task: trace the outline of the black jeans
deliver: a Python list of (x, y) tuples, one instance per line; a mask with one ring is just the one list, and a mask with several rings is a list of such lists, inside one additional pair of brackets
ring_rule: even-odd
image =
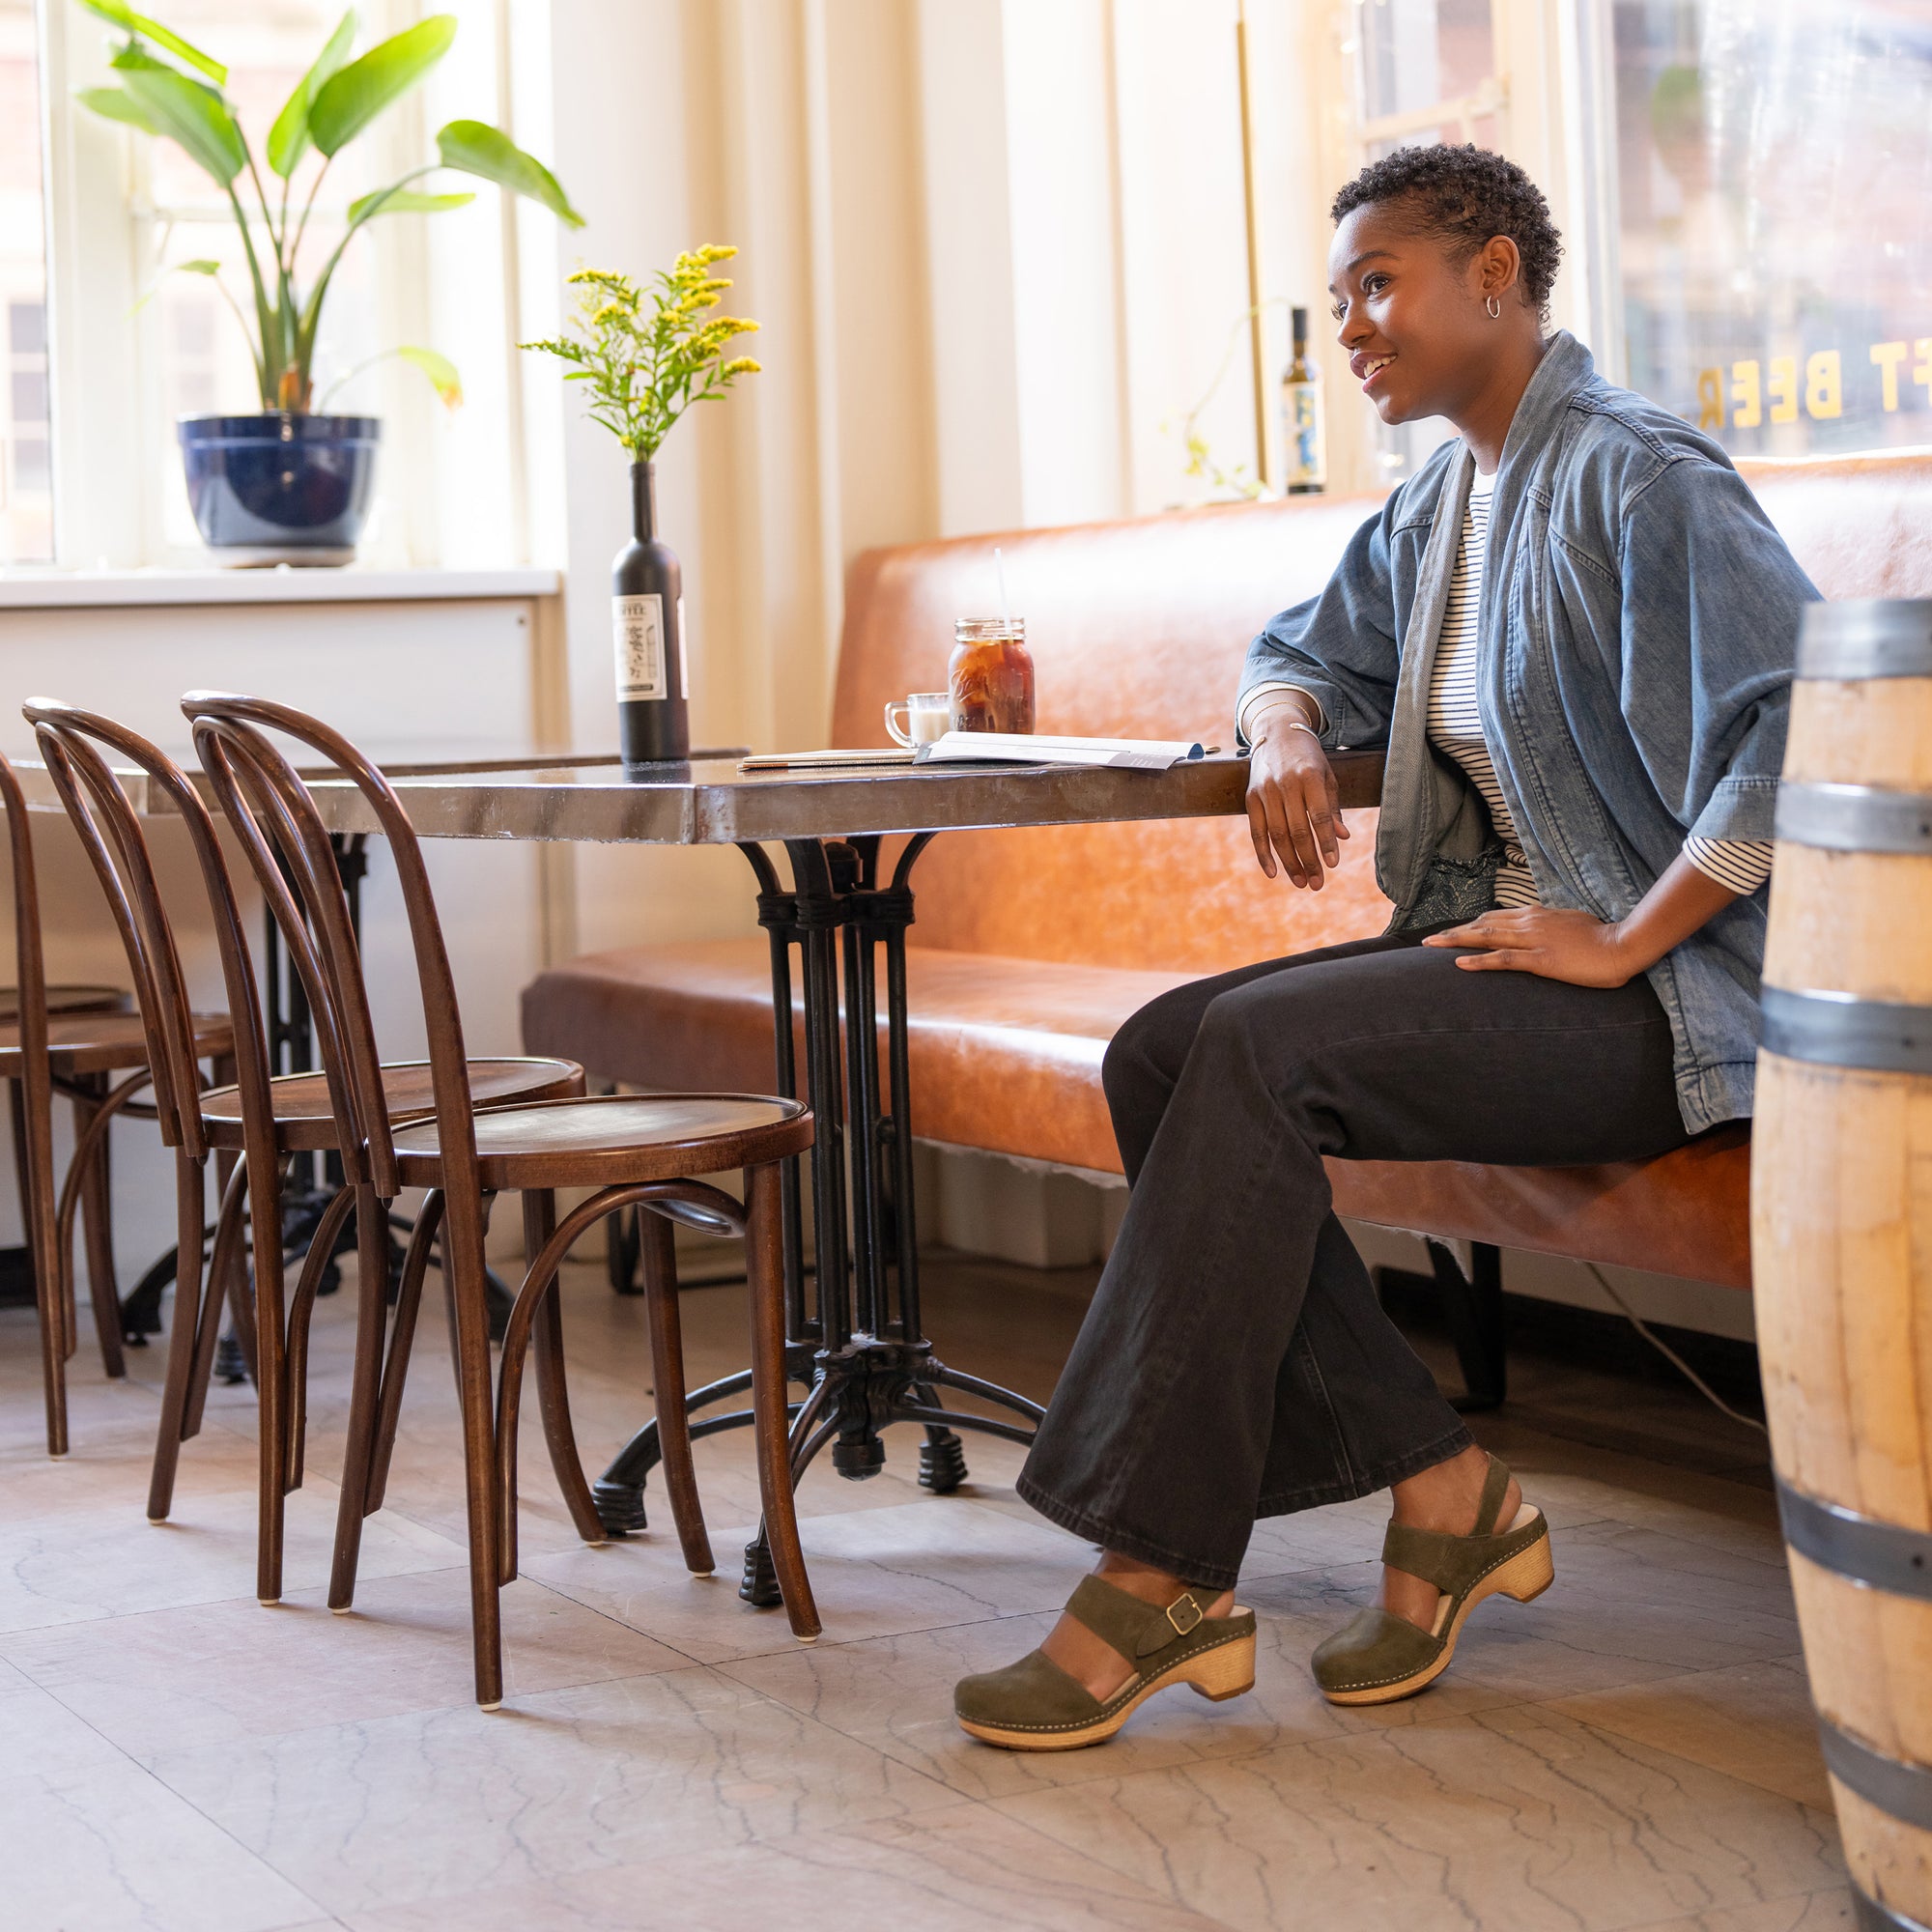
[(1471, 1439), (1429, 1373), (1380, 1309), (1364, 1265), (1334, 1212), (1322, 1157), (1559, 1165), (1649, 1157), (1684, 1144), (1667, 1018), (1644, 978), (1616, 990), (1585, 989), (1520, 973), (1461, 971), (1450, 949), (1424, 948), (1408, 933), (1261, 964), (1175, 989), (1130, 1018), (1110, 1046), (1102, 1074), (1131, 1195), (1120, 1236), (1017, 1487), (1034, 1508), (1081, 1536), (1201, 1584), (1232, 1588), (1255, 1520), (1368, 1494), (1458, 1454)]

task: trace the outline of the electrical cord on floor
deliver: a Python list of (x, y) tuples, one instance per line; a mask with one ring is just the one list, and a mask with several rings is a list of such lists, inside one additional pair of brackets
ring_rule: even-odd
[(1585, 1262), (1585, 1266), (1619, 1311), (1628, 1319), (1638, 1334), (1677, 1368), (1701, 1394), (1729, 1418), (1761, 1434), (1769, 1434), (1766, 1425), (1739, 1411), (1722, 1400), (1687, 1361), (1645, 1323), (1598, 1265)]

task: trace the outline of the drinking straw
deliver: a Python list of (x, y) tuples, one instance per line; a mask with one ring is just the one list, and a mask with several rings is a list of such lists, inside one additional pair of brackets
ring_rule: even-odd
[(1009, 637), (1011, 632), (1010, 605), (1004, 567), (1003, 554), (1000, 547), (995, 547), (994, 555), (999, 580), (1003, 623)]

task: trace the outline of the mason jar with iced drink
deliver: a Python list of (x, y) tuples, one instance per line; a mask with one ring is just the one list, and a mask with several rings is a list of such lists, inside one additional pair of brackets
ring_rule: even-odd
[(1035, 680), (1033, 661), (1026, 645), (1024, 621), (1016, 618), (958, 619), (955, 624), (955, 643), (950, 660), (951, 724), (953, 730), (1033, 733), (1035, 721)]

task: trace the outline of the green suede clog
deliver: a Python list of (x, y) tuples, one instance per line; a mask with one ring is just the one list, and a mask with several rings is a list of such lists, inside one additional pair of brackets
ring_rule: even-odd
[(1382, 1550), (1384, 1564), (1434, 1584), (1442, 1594), (1434, 1630), (1425, 1630), (1379, 1607), (1366, 1609), (1316, 1649), (1310, 1664), (1322, 1696), (1336, 1704), (1378, 1704), (1399, 1700), (1421, 1690), (1449, 1665), (1461, 1627), (1477, 1602), (1498, 1593), (1525, 1603), (1541, 1594), (1554, 1578), (1548, 1524), (1540, 1510), (1524, 1504), (1516, 1522), (1498, 1533), (1496, 1524), (1510, 1478), (1509, 1468), (1492, 1455), (1473, 1535), (1461, 1536), (1389, 1523)]
[(962, 1729), (984, 1742), (1015, 1750), (1063, 1750), (1097, 1744), (1114, 1736), (1142, 1702), (1166, 1686), (1183, 1683), (1213, 1701), (1227, 1700), (1253, 1688), (1255, 1670), (1255, 1616), (1237, 1605), (1227, 1618), (1208, 1618), (1200, 1606), (1221, 1593), (1207, 1587), (1184, 1591), (1167, 1605), (1151, 1604), (1089, 1575), (1068, 1602), (1067, 1612), (1133, 1665), (1135, 1674), (1111, 1698), (1101, 1701), (1038, 1649), (1001, 1670), (965, 1678), (955, 1687), (955, 1713)]

